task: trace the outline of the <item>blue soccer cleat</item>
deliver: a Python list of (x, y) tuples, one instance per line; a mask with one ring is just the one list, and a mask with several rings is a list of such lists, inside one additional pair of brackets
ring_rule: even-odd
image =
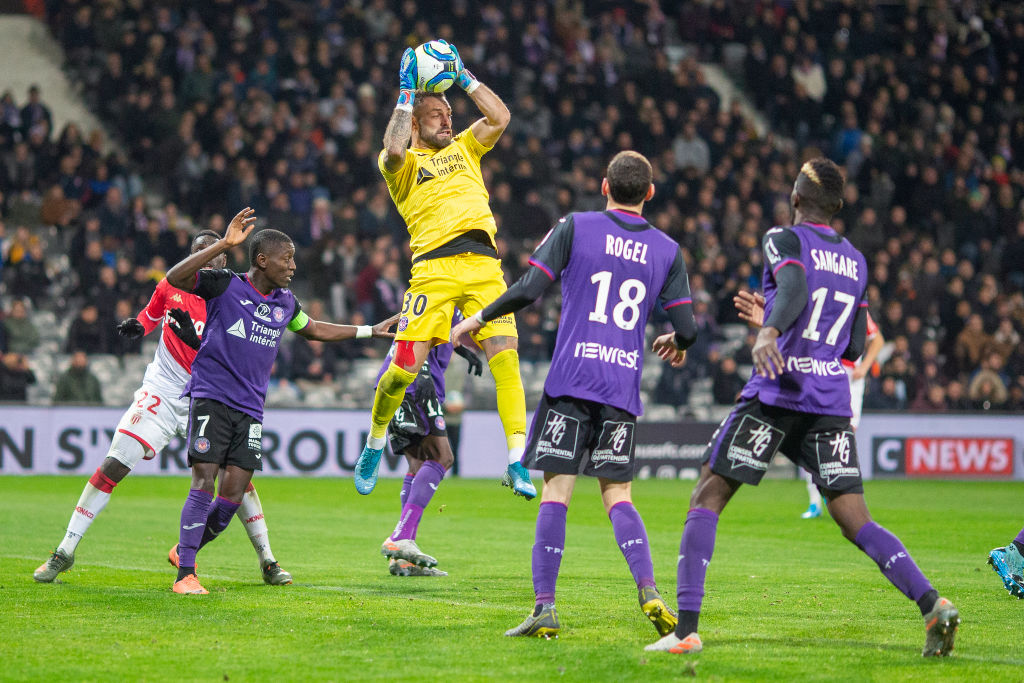
[(377, 480), (379, 467), (383, 451), (383, 448), (375, 449), (365, 445), (358, 459), (355, 467), (354, 478), (355, 487), (358, 492), (363, 495), (367, 495), (372, 492), (375, 487)]
[(1024, 558), (1013, 543), (1006, 546), (994, 549), (989, 553), (988, 562), (1001, 579), (1005, 588), (1011, 595), (1020, 599), (1024, 599)]
[(808, 508), (801, 516), (802, 519), (810, 519), (819, 518), (823, 515), (822, 505), (819, 503), (810, 503)]
[(536, 497), (537, 493), (535, 486), (531, 482), (528, 470), (520, 462), (515, 462), (508, 465), (507, 469), (503, 476), (502, 481), (502, 485), (512, 488), (514, 495), (522, 496), (528, 500), (531, 500)]

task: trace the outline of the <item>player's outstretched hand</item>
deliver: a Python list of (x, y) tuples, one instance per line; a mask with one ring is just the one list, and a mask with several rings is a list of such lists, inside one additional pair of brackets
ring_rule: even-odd
[(656, 353), (661, 359), (669, 363), (671, 367), (678, 368), (684, 366), (686, 354), (685, 350), (679, 349), (675, 340), (675, 333), (671, 332), (659, 336), (654, 341), (652, 345), (652, 351)]
[(765, 299), (760, 293), (754, 292), (740, 291), (733, 299), (734, 305), (738, 311), (740, 319), (754, 326), (759, 327), (763, 326)]
[(230, 222), (224, 235), (223, 240), (230, 246), (237, 246), (242, 244), (251, 232), (255, 226), (256, 217), (255, 212), (252, 208), (247, 207), (235, 215)]
[(455, 352), (467, 361), (468, 365), (467, 373), (471, 375), (482, 376), (483, 363), (477, 355), (464, 346), (459, 346), (454, 348)]
[(462, 339), (464, 335), (470, 335), (482, 328), (482, 325), (475, 315), (465, 319), (452, 328), (450, 340), (454, 348), (459, 349), (462, 345)]
[(784, 368), (784, 360), (778, 347), (777, 341), (780, 331), (772, 327), (762, 327), (758, 334), (752, 352), (753, 363), (757, 372), (761, 375), (773, 380), (777, 375), (781, 375)]
[(129, 318), (120, 322), (116, 327), (116, 329), (119, 335), (133, 340), (142, 337), (145, 333), (145, 327), (135, 318)]
[(399, 319), (399, 314), (395, 314), (384, 321), (378, 323), (372, 327), (372, 337), (393, 340), (395, 335), (388, 330), (397, 323)]
[(187, 312), (180, 308), (173, 308), (168, 312), (171, 319), (169, 326), (173, 333), (183, 342), (194, 350), (198, 350), (201, 344), (194, 323)]
[(401, 58), (399, 73), (400, 89), (415, 91), (417, 84), (417, 62), (415, 53), (412, 48), (406, 48)]

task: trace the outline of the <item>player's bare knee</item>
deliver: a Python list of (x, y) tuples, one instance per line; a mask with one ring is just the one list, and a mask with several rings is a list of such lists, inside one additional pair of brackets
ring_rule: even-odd
[(509, 336), (497, 336), (480, 341), (481, 345), (488, 359), (504, 351), (510, 350), (517, 351), (518, 347), (518, 338)]
[(213, 495), (215, 491), (216, 482), (219, 469), (218, 465), (211, 463), (194, 463), (192, 470), (192, 476), (191, 489), (198, 489)]
[(454, 462), (454, 457), (449, 443), (446, 437), (427, 436), (421, 443), (420, 452), (424, 458), (438, 463), (447, 470), (450, 469)]
[(102, 473), (116, 483), (120, 481), (131, 472), (130, 468), (118, 459), (109, 454), (104, 460), (100, 468)]

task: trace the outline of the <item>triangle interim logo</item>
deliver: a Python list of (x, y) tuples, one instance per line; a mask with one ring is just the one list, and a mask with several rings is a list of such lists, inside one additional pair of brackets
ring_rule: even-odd
[(422, 167), (418, 170), (416, 183), (417, 185), (422, 184), (427, 181), (435, 178), (435, 175), (433, 174), (424, 167)]
[(227, 333), (245, 340), (247, 336), (243, 319), (239, 318), (237, 322), (227, 329)]

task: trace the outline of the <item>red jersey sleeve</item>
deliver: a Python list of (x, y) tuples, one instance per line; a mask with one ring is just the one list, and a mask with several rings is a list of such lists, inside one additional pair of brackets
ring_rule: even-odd
[(149, 302), (137, 318), (144, 328), (147, 335), (158, 327), (164, 319), (167, 292), (170, 287), (165, 278), (158, 283)]
[(877, 325), (871, 316), (869, 311), (867, 314), (867, 318), (866, 339), (870, 340), (871, 339), (878, 334), (879, 329)]

